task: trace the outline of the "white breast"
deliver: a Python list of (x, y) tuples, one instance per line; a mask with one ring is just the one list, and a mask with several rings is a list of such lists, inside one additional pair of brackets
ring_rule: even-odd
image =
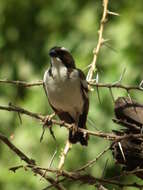
[(77, 113), (80, 114), (82, 113), (83, 107), (83, 100), (80, 83), (80, 79), (78, 73), (79, 72), (75, 69), (71, 74), (69, 79), (67, 76), (67, 68), (60, 62), (56, 63), (58, 64), (52, 66), (52, 73), (53, 77), (51, 77), (48, 72), (48, 71), (45, 72), (44, 77), (44, 81), (46, 88), (46, 89), (50, 103), (57, 109), (60, 110), (70, 113), (72, 117), (76, 119)]

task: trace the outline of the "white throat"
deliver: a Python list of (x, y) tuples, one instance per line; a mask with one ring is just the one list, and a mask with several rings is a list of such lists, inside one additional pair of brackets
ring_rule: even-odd
[(52, 66), (56, 67), (60, 64), (62, 64), (63, 66), (61, 59), (57, 57), (53, 57), (52, 56), (51, 61)]
[(52, 74), (55, 80), (60, 82), (66, 79), (67, 77), (67, 68), (66, 67), (59, 58), (52, 58), (51, 60), (52, 68), (51, 66)]

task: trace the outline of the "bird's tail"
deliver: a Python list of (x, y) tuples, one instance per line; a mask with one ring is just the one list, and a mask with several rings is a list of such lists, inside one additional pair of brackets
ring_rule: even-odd
[(88, 145), (88, 141), (89, 137), (88, 134), (86, 134), (82, 132), (78, 132), (78, 131), (73, 133), (73, 130), (70, 130), (69, 133), (69, 141), (73, 144), (78, 143), (76, 142), (80, 142), (81, 145), (87, 146)]

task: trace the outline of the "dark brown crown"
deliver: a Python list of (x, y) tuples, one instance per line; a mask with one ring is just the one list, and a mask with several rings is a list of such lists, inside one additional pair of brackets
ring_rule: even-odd
[(75, 68), (75, 65), (74, 60), (72, 56), (68, 50), (62, 47), (56, 47), (58, 46), (51, 48), (49, 52), (49, 56), (52, 57), (58, 57), (63, 63), (67, 68)]

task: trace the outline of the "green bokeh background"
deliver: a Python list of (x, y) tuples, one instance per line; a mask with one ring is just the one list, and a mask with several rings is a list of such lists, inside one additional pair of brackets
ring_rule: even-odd
[[(75, 59), (77, 67), (84, 70), (85, 74), (89, 70), (85, 69), (92, 60), (92, 49), (96, 46), (98, 38), (98, 31), (101, 15), (102, 17), (102, 1), (98, 0), (66, 0), (62, 1), (56, 0), (27, 0), (23, 1), (15, 0), (0, 0), (0, 79), (23, 80), (27, 82), (41, 80), (45, 71), (49, 65), (48, 50), (55, 45), (67, 47), (72, 53)], [(118, 80), (124, 68), (126, 68), (126, 73), (123, 79), (123, 84), (134, 85), (138, 85), (143, 78), (143, 2), (140, 0), (117, 1), (109, 0), (109, 10), (119, 12), (120, 16), (109, 16), (104, 32), (104, 38), (110, 40), (107, 44), (103, 46), (98, 57), (97, 64), (99, 75), (99, 82), (108, 83), (114, 82)], [(47, 167), (57, 146), (47, 130), (42, 143), (39, 142), (41, 131), (41, 124), (35, 120), (22, 115), (22, 126), (16, 113), (0, 111), (0, 131), (8, 137), (14, 135), (13, 143), (30, 157), (34, 158), (40, 166)], [(14, 174), (7, 169), (10, 167), (24, 163), (19, 158), (8, 149), (5, 145), (0, 142), (0, 190), (39, 190), (49, 185), (38, 176), (34, 176), (30, 171), (19, 170)], [(4, 84), (0, 84), (0, 105), (6, 105), (11, 102), (34, 112), (38, 112), (44, 114), (52, 113), (42, 87), (25, 88)], [(109, 132), (118, 127), (111, 121), (114, 116), (112, 99), (108, 89), (100, 89), (101, 104), (99, 103), (96, 90), (90, 93), (90, 107), (87, 125), (88, 129)], [(74, 145), (65, 163), (65, 169), (70, 171), (79, 167), (86, 163), (88, 160), (93, 159), (110, 143), (103, 139), (95, 137), (90, 137), (89, 144), (87, 148), (82, 147), (78, 144)], [(111, 177), (120, 173), (120, 167), (116, 165), (112, 157), (112, 153), (108, 152), (97, 163), (94, 167), (87, 169), (90, 173), (98, 177)], [(68, 133), (66, 129), (54, 125), (54, 131), (59, 146), (57, 155), (52, 167), (57, 167), (61, 150), (64, 146)], [(96, 188), (92, 186), (82, 185), (78, 182), (74, 183), (66, 182), (65, 187), (70, 190), (83, 189), (91, 190)], [(142, 183), (142, 181), (132, 176), (119, 179), (122, 182), (135, 182)], [(130, 94), (135, 99), (143, 103), (143, 93), (135, 91)], [(123, 90), (114, 88), (113, 93), (115, 98), (128, 94)], [(118, 189), (118, 187), (108, 186), (109, 189)], [(107, 166), (103, 175), (103, 169), (108, 161)], [(135, 188), (123, 188), (129, 190)]]

